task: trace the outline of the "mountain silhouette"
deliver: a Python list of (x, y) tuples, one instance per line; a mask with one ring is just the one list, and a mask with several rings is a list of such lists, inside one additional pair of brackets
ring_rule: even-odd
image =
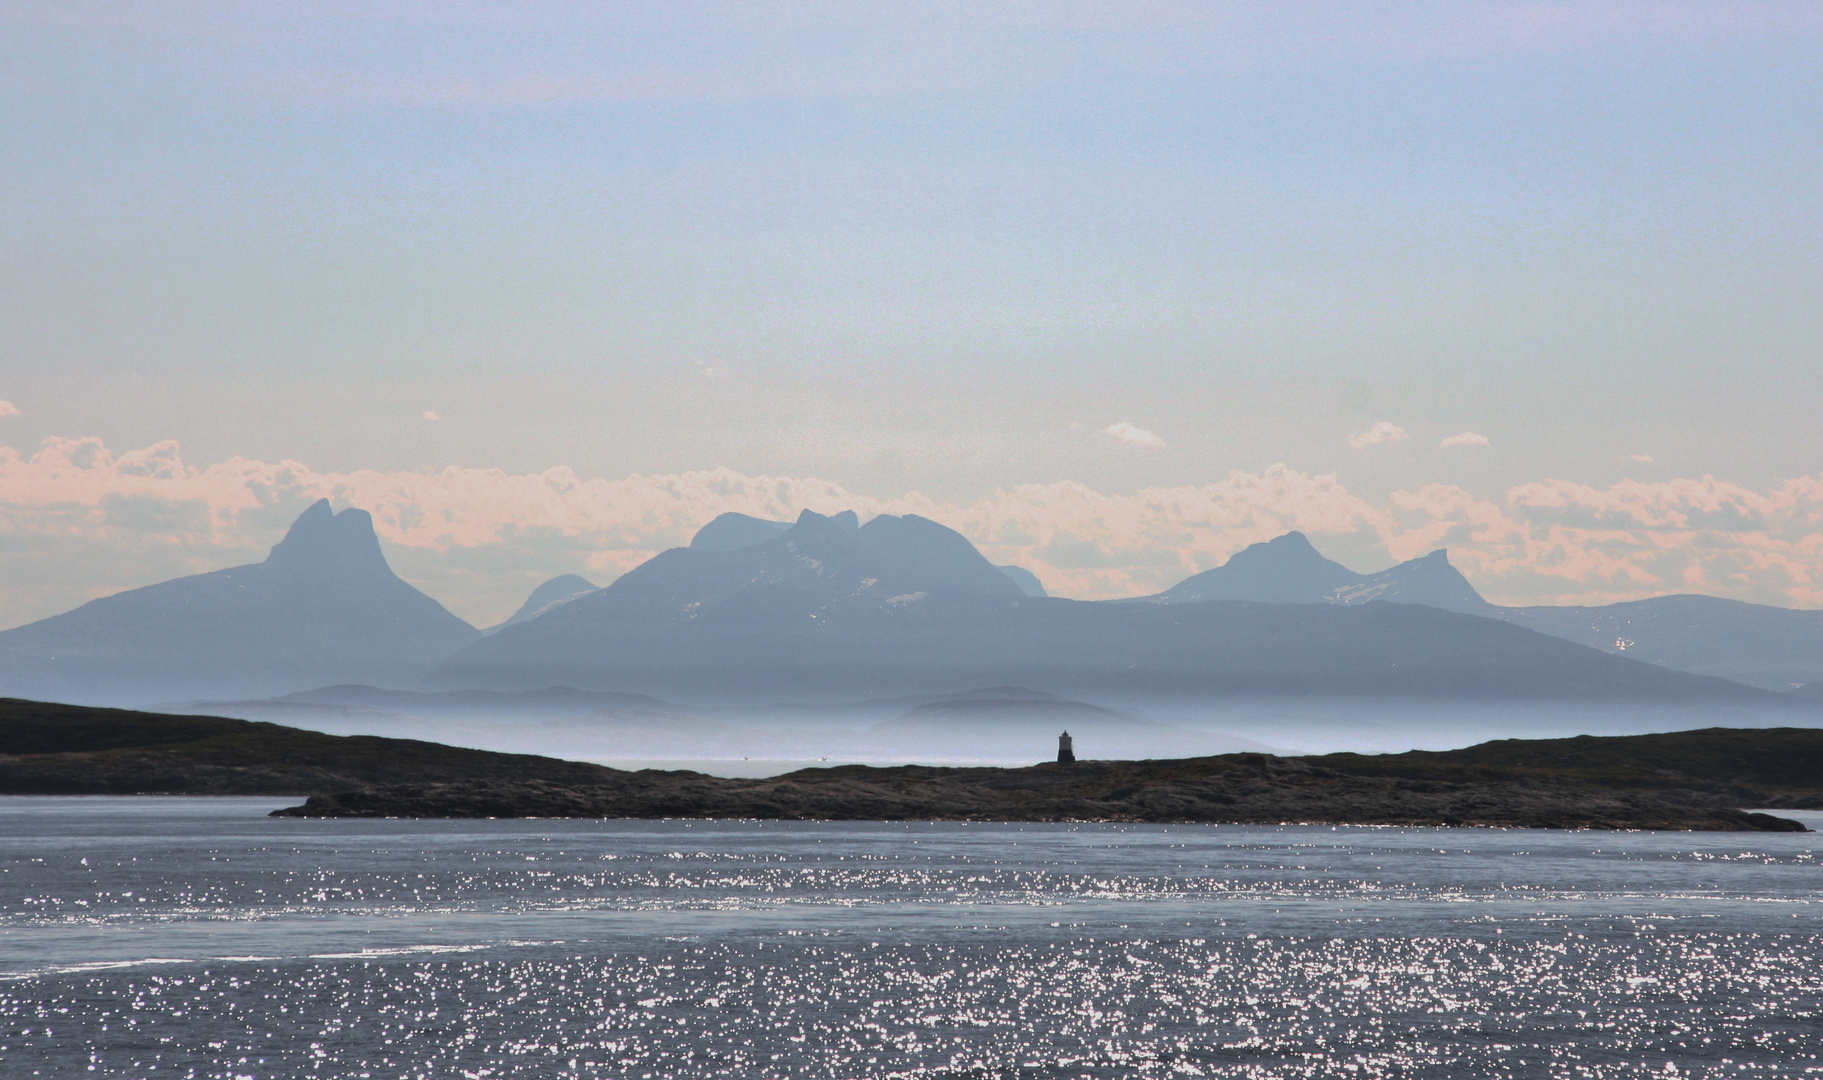
[(1380, 600), (1396, 603), (1415, 604), (1471, 614), (1488, 614), (1494, 609), (1449, 562), (1445, 550), (1440, 549), (1376, 574), (1361, 576), (1359, 581), (1334, 590), (1330, 603), (1357, 604)]
[(721, 514), (699, 530), (688, 545), (691, 549), (705, 551), (725, 551), (754, 546), (776, 538), (792, 527), (791, 523), (768, 520), (733, 512)]
[(307, 508), (263, 562), (170, 581), (98, 599), (66, 613), (0, 633), (0, 694), (90, 703), (145, 703), (182, 697), (271, 695), (336, 683), (409, 685), (449, 653), (479, 638), (479, 632), (391, 572), (366, 511), (351, 508), (335, 514), (324, 499)]
[[(1405, 576), (1355, 575), (1351, 586), (1333, 586), (1330, 602), (1274, 603), (1217, 600), (1168, 603), (1087, 602), (1028, 596), (960, 535), (923, 517), (877, 518), (854, 531), (808, 511), (779, 536), (729, 551), (710, 546), (667, 550), (610, 585), (456, 653), (426, 680), (426, 689), (523, 690), (556, 685), (644, 694), (694, 703), (830, 702), (944, 693), (985, 685), (1018, 685), (1104, 700), (1193, 700), (1218, 695), (1416, 696), (1434, 699), (1631, 700), (1664, 702), (1789, 703), (1793, 701), (1717, 679), (1675, 673), (1493, 620), (1416, 603), (1359, 603), (1335, 596), (1336, 587), (1458, 599), (1448, 561), (1434, 555), (1395, 568)], [(1295, 567), (1315, 554), (1265, 555)]]
[(1336, 590), (1360, 584), (1364, 576), (1320, 555), (1302, 532), (1293, 531), (1272, 540), (1253, 544), (1232, 556), (1224, 565), (1192, 576), (1156, 598), (1169, 603), (1195, 602), (1213, 600), (1239, 600), (1269, 603), (1332, 603)]
[[(739, 513), (729, 512), (718, 516), (698, 531), (689, 544), (693, 550), (726, 551), (753, 546), (779, 537), (792, 528), (793, 523), (758, 518)], [(1016, 584), (1027, 596), (1048, 596), (1040, 578), (1023, 567), (1006, 565), (995, 567)], [(849, 510), (830, 517), (830, 521), (852, 533), (859, 534), (861, 528), (856, 512)]]
[(1236, 553), (1224, 566), (1195, 575), (1150, 600), (1163, 604), (1216, 600), (1251, 600), (1273, 603), (1358, 605), (1377, 600), (1420, 605), (1491, 618), (1614, 654), (1689, 673), (1709, 675), (1781, 693), (1823, 679), (1823, 611), (1792, 610), (1699, 595), (1674, 595), (1602, 606), (1501, 607), (1486, 602), (1440, 549), (1376, 574), (1359, 574), (1320, 555), (1301, 533), (1292, 532)]
[(1439, 550), (1375, 574), (1360, 574), (1319, 554), (1302, 532), (1293, 531), (1266, 542), (1253, 544), (1232, 556), (1224, 565), (1193, 576), (1152, 599), (1164, 603), (1234, 600), (1296, 604), (1359, 604), (1376, 600), (1421, 605), (1474, 614), (1484, 613), (1491, 607), (1448, 561), (1446, 551)]
[(489, 634), (496, 632), (500, 629), (536, 618), (554, 607), (597, 589), (593, 583), (578, 575), (564, 574), (549, 580), (534, 589), (522, 606), (508, 619), (483, 631)]

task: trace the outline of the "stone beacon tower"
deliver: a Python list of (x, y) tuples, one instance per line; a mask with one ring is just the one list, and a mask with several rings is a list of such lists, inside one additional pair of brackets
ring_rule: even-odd
[(1057, 763), (1066, 764), (1074, 763), (1076, 759), (1073, 750), (1073, 739), (1066, 730), (1060, 735), (1057, 758)]

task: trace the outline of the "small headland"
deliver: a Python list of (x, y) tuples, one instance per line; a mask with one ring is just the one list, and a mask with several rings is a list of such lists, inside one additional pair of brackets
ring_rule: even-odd
[(432, 742), (364, 736), (335, 736), (273, 724), (207, 716), (176, 715), (0, 698), (0, 794), (312, 795), (388, 784), (531, 781), (585, 785), (597, 783), (614, 770), (579, 762), (459, 748)]

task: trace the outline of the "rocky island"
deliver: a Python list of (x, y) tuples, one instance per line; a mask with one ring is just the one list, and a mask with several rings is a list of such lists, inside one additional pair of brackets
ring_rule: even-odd
[[(725, 779), (688, 772), (619, 772), (588, 785), (534, 780), (391, 785), (312, 797), (303, 805), (274, 812), (281, 817), (557, 817), (1203, 823), (1292, 823), (1708, 830), (1804, 831), (1796, 821), (1736, 808), (1792, 798), (1794, 794), (1692, 778), (1601, 777), (1542, 769), (1461, 766), (1382, 759), (1284, 758), (1260, 753), (1176, 760), (1050, 763), (1025, 768), (843, 767), (802, 770), (767, 779)], [(1823, 804), (1823, 792), (1803, 792), (1796, 802)]]

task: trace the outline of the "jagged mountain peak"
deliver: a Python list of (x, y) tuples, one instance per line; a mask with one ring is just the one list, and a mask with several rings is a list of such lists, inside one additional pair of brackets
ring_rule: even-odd
[(334, 683), (406, 684), (479, 635), (478, 631), (392, 573), (379, 546), (371, 515), (355, 508), (335, 513), (324, 499), (304, 510), (264, 562), (179, 578), (97, 599), (68, 612), (0, 634), (0, 689), (12, 694), (109, 703), (270, 695)]
[(1239, 600), (1280, 603), (1329, 603), (1334, 591), (1359, 581), (1360, 575), (1322, 556), (1302, 532), (1292, 531), (1267, 541), (1252, 544), (1236, 554), (1220, 567), (1195, 575), (1161, 595), (1168, 602), (1211, 600)]
[(1437, 549), (1425, 555), (1406, 561), (1380, 573), (1361, 577), (1356, 582), (1337, 589), (1330, 600), (1335, 604), (1357, 604), (1377, 600), (1400, 603), (1419, 604), (1466, 613), (1479, 613), (1491, 607), (1456, 568), (1448, 560), (1447, 549)]
[(306, 509), (292, 525), (283, 539), (271, 549), (266, 565), (279, 569), (392, 575), (374, 529), (372, 515), (366, 510), (351, 508), (335, 513), (327, 499), (321, 499)]

